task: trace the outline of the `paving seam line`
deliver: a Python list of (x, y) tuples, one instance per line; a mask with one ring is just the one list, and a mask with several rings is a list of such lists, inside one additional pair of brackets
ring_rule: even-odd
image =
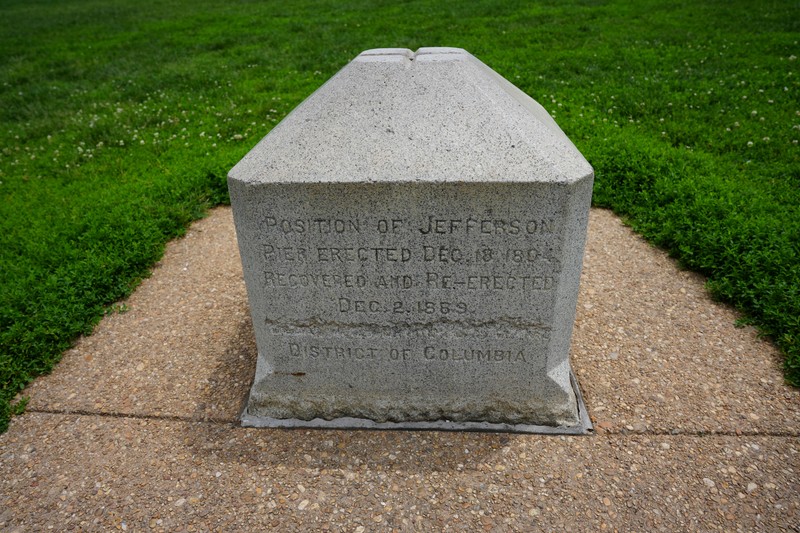
[[(641, 432), (633, 431), (607, 431), (595, 432), (594, 436), (621, 436), (680, 437), (684, 436), (693, 437), (737, 437), (741, 438), (754, 437), (779, 438), (800, 438), (800, 431), (748, 431), (744, 432), (726, 431), (706, 431), (702, 430), (692, 431), (658, 430)], [(48, 414), (53, 415), (76, 416), (96, 417), (141, 420), (157, 420), (218, 425), (227, 425), (237, 428), (241, 427), (238, 420), (218, 419), (208, 418), (204, 419), (185, 417), (174, 415), (154, 415), (123, 413), (111, 413), (82, 410), (26, 409), (26, 413)], [(343, 431), (339, 428), (304, 428), (287, 428), (293, 430), (328, 430)], [(374, 431), (372, 430), (356, 429), (356, 431)], [(275, 429), (288, 429), (286, 428), (271, 428)], [(550, 435), (555, 437), (564, 435)]]

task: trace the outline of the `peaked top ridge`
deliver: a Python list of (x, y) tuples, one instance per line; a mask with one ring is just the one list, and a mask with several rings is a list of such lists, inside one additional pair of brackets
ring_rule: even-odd
[(468, 52), (460, 48), (424, 47), (415, 52), (402, 48), (378, 48), (364, 51), (318, 89), (288, 115), (231, 170), (229, 178), (247, 183), (420, 182), (574, 182), (593, 175), (592, 168), (542, 106)]

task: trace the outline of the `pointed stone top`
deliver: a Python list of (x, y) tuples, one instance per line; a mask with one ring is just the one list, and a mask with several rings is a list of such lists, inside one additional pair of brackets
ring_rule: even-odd
[(457, 48), (432, 47), (419, 49), (416, 53), (403, 48), (383, 48), (364, 51), (298, 106), (231, 170), (229, 178), (247, 183), (436, 182), (573, 182), (592, 175), (591, 167), (542, 106), (465, 50)]

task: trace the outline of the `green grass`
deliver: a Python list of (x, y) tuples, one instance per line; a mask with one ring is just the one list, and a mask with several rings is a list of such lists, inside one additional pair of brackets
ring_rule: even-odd
[(610, 206), (650, 240), (670, 250), (682, 263), (709, 276), (711, 293), (739, 308), (784, 350), (787, 381), (800, 386), (800, 141), (799, 61), (800, 8), (796, 2), (759, 2), (573, 1), (521, 2), (491, 0), (452, 5), (441, 2), (250, 2), (94, 0), (63, 1), (4, 1), (0, 41), (0, 432), (6, 428), (15, 396), (33, 377), (49, 371), (78, 335), (88, 333), (113, 303), (131, 292), (164, 250), (162, 246), (212, 205), (226, 202), (225, 172), (282, 117), (361, 50), (376, 47), (456, 46), (466, 48), (543, 104), (596, 168), (595, 205)]

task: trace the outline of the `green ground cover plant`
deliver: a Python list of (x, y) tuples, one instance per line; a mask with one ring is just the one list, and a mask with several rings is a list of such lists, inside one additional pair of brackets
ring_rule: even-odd
[(0, 433), (23, 405), (13, 399), (33, 377), (49, 371), (79, 334), (85, 334), (144, 278), (169, 241), (213, 205), (227, 202), (226, 173), (282, 117), (364, 48), (454, 46), (466, 48), (544, 105), (596, 169), (595, 205), (611, 207), (652, 242), (667, 249), (685, 265), (708, 276), (711, 293), (734, 306), (784, 351), (786, 380), (800, 387), (800, 102), (798, 98), (800, 10), (796, 2), (545, 1), (407, 2), (371, 1), (213, 2), (206, 0), (138, 1), (77, 0), (70, 2), (6, 0), (0, 29)]

